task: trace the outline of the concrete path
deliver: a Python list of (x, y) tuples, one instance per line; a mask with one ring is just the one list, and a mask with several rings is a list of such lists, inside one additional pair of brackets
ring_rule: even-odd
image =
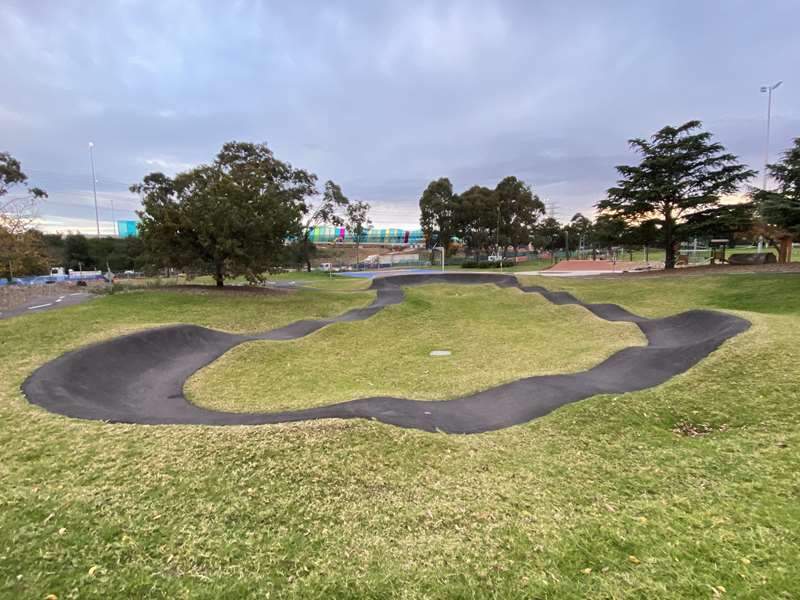
[(91, 298), (92, 294), (85, 292), (73, 292), (55, 296), (44, 296), (35, 298), (20, 306), (15, 307), (11, 309), (0, 311), (0, 319), (5, 319), (17, 316), (47, 311), (76, 305), (85, 302)]
[[(566, 292), (552, 292), (536, 286), (524, 287), (511, 275), (451, 273), (384, 276), (373, 280), (371, 287), (378, 295), (370, 307), (351, 310), (335, 318), (323, 320), (304, 320), (258, 335), (249, 336), (220, 332), (193, 325), (180, 325), (149, 330), (99, 343), (66, 354), (37, 369), (22, 386), (29, 402), (65, 416), (114, 422), (152, 424), (252, 425), (330, 418), (367, 418), (406, 428), (453, 433), (479, 433), (520, 424), (546, 414), (563, 405), (600, 394), (616, 394), (653, 387), (689, 369), (730, 338), (748, 329), (750, 323), (738, 317), (714, 311), (697, 310), (654, 321), (633, 314), (613, 304), (583, 304)], [(302, 410), (271, 413), (228, 413), (205, 409), (189, 403), (183, 395), (183, 385), (189, 376), (240, 343), (259, 339), (286, 340), (298, 339), (332, 323), (365, 320), (387, 306), (403, 302), (403, 287), (431, 283), (472, 284), (492, 283), (502, 287), (515, 287), (527, 293), (538, 293), (554, 304), (578, 304), (604, 320), (632, 322), (638, 325), (648, 340), (648, 346), (624, 348), (590, 370), (570, 374), (530, 377), (448, 401), (420, 401), (391, 397), (373, 397)]]

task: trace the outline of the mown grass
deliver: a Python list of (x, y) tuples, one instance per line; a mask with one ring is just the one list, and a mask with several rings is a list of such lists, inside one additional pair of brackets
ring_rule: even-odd
[[(800, 385), (800, 299), (795, 278), (739, 276), (685, 279), (683, 288), (669, 280), (543, 283), (569, 286), (584, 299), (620, 300), (627, 308), (644, 314), (666, 310), (664, 297), (671, 298), (671, 312), (719, 303), (719, 289), (746, 285), (763, 286), (764, 293), (748, 299), (738, 313), (752, 321), (754, 328), (730, 341), (695, 368), (655, 389), (575, 403), (537, 421), (497, 432), (470, 436), (427, 434), (364, 421), (333, 421), (257, 427), (140, 427), (71, 420), (28, 406), (18, 389), (25, 376), (39, 364), (88, 340), (113, 335), (114, 329), (158, 320), (160, 311), (137, 307), (151, 292), (98, 299), (87, 305), (1, 322), (0, 437), (0, 596), (10, 598), (106, 598), (111, 597), (226, 598), (792, 598), (800, 595), (797, 558), (800, 554), (800, 418), (797, 410)], [(211, 311), (196, 316), (208, 325), (219, 323)], [(297, 296), (283, 296), (279, 302), (295, 303)]]
[(643, 316), (656, 317), (665, 316), (690, 308), (706, 308), (737, 311), (750, 311), (772, 314), (797, 314), (800, 289), (800, 276), (792, 274), (756, 275), (722, 275), (696, 276), (688, 273), (685, 277), (671, 275), (661, 276), (624, 276), (620, 279), (606, 277), (598, 278), (552, 277), (543, 282), (542, 278), (534, 276), (519, 276), (520, 281), (529, 285), (546, 285), (549, 289), (570, 292), (589, 302), (609, 302), (635, 308)]
[[(252, 412), (296, 409), (373, 396), (389, 396), (435, 400), (453, 398), (528, 376), (578, 371), (589, 368), (623, 347), (647, 343), (635, 324), (603, 322), (578, 306), (555, 306), (536, 294), (526, 294), (518, 290), (493, 286), (430, 285), (407, 288), (404, 303), (389, 307), (365, 322), (335, 324), (299, 340), (287, 342), (263, 341), (242, 344), (190, 378), (185, 390), (193, 403), (219, 410)], [(451, 350), (451, 357), (430, 357), (430, 351)]]
[[(353, 278), (315, 271), (310, 272), (302, 271), (292, 271), (267, 275), (265, 287), (269, 289), (271, 283), (295, 283), (301, 287), (311, 287), (328, 290), (353, 291), (364, 289), (369, 286), (370, 281), (366, 279)], [(131, 279), (117, 279), (117, 286), (123, 289), (158, 288), (180, 285), (195, 285), (214, 286), (214, 279), (210, 276), (199, 276), (189, 279), (181, 274), (180, 276), (168, 278), (154, 277)], [(229, 287), (244, 286), (249, 285), (245, 277), (236, 277), (225, 280), (225, 286)]]

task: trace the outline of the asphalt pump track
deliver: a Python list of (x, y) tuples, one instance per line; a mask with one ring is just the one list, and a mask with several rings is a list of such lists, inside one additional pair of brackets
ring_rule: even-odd
[[(95, 344), (67, 353), (37, 369), (21, 386), (29, 402), (64, 416), (118, 423), (155, 424), (254, 425), (334, 418), (343, 419), (362, 418), (431, 432), (476, 433), (505, 428), (538, 418), (568, 403), (601, 394), (618, 394), (653, 387), (691, 368), (727, 340), (751, 327), (749, 322), (733, 315), (709, 310), (694, 310), (661, 319), (642, 318), (616, 305), (582, 303), (566, 292), (552, 292), (538, 286), (523, 286), (510, 274), (444, 274), (388, 276), (374, 279), (370, 288), (378, 294), (370, 307), (350, 310), (335, 318), (320, 320), (303, 320), (257, 335), (230, 334), (193, 325), (178, 325), (146, 330)], [(238, 344), (258, 340), (291, 340), (301, 338), (328, 325), (367, 319), (386, 307), (404, 301), (403, 287), (430, 283), (493, 284), (539, 294), (556, 305), (578, 304), (604, 320), (636, 323), (646, 337), (649, 345), (622, 349), (588, 371), (525, 378), (451, 400), (425, 401), (379, 396), (301, 410), (267, 413), (231, 413), (205, 409), (189, 403), (182, 392), (187, 378)]]

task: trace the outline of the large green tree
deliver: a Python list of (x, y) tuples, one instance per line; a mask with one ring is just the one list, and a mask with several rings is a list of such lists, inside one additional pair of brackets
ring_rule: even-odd
[(527, 245), (532, 240), (539, 218), (544, 215), (545, 209), (544, 205), (527, 184), (512, 175), (500, 181), (493, 192), (495, 207), (498, 213), (499, 221), (499, 240), (503, 255), (507, 246), (512, 246), (516, 252), (520, 246)]
[(467, 253), (473, 251), (478, 259), (481, 250), (488, 247), (493, 241), (497, 222), (495, 206), (496, 198), (492, 190), (482, 186), (474, 186), (453, 198), (452, 218), (453, 222), (453, 233), (461, 238)]
[(251, 282), (261, 281), (264, 273), (278, 266), (287, 239), (301, 235), (302, 216), (308, 212), (307, 199), (316, 192), (314, 175), (278, 160), (265, 144), (230, 142), (224, 145), (212, 164), (198, 167), (170, 178), (161, 173), (152, 173), (130, 189), (143, 197), (139, 229), (147, 259), (152, 265), (178, 267), (211, 274), (218, 287), (223, 287), (225, 277), (243, 275)]
[(561, 247), (563, 239), (563, 230), (561, 225), (558, 220), (553, 217), (546, 217), (538, 224), (534, 232), (533, 239), (533, 243), (537, 248), (547, 250), (555, 250)]
[(447, 249), (454, 233), (455, 225), (453, 217), (453, 212), (456, 200), (452, 184), (448, 178), (444, 177), (431, 182), (424, 191), (419, 201), (420, 215), (420, 225), (426, 240), (429, 249), (438, 244)]
[(777, 188), (773, 190), (754, 190), (751, 194), (758, 215), (765, 224), (779, 233), (784, 232), (791, 234), (796, 238), (800, 235), (800, 137), (794, 140), (794, 146), (785, 152), (779, 162), (767, 166), (768, 172), (777, 184)]
[(658, 219), (661, 225), (666, 249), (665, 267), (670, 270), (675, 264), (674, 244), (677, 224), (695, 212), (717, 206), (722, 195), (734, 193), (754, 172), (738, 162), (737, 157), (727, 152), (721, 144), (711, 141), (711, 134), (700, 130), (701, 123), (695, 120), (676, 127), (670, 126), (664, 127), (649, 139), (636, 138), (629, 140), (631, 147), (642, 155), (640, 163), (634, 166), (623, 165), (616, 167), (620, 177), (616, 186), (609, 189), (606, 198), (597, 204), (597, 209), (632, 222), (647, 219)]

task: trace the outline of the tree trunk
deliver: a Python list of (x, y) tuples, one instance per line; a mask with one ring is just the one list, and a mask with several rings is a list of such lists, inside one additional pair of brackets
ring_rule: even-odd
[(310, 246), (308, 236), (308, 227), (306, 233), (303, 239), (303, 257), (305, 260), (306, 268), (307, 272), (311, 272), (310, 250)]
[(665, 244), (665, 269), (674, 269), (675, 265), (675, 251), (673, 237), (673, 228), (672, 215), (668, 212), (665, 216), (664, 230)]
[(222, 288), (224, 285), (224, 276), (221, 264), (217, 264), (216, 266), (214, 278), (215, 282), (217, 288)]

